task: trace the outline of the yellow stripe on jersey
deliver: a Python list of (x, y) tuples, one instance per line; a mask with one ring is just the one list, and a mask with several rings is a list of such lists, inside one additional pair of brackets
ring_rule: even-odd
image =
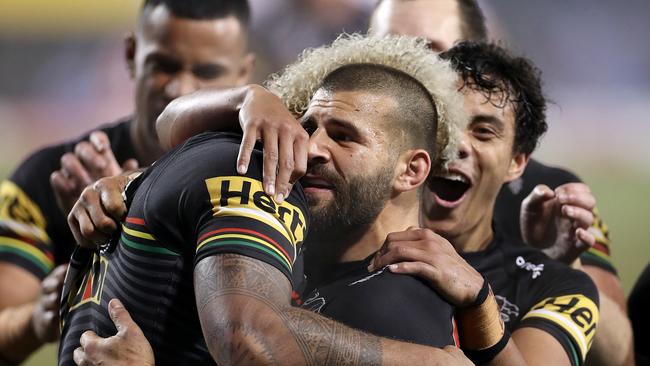
[(151, 234), (131, 229), (122, 224), (122, 228), (125, 233), (129, 235), (144, 239), (151, 240), (155, 240), (155, 239)]
[(583, 361), (593, 341), (594, 336), (599, 318), (599, 311), (597, 305), (590, 299), (583, 295), (578, 294), (555, 297), (550, 297), (540, 302), (531, 309), (521, 320), (532, 318), (540, 318), (548, 320), (558, 326), (566, 332), (578, 347)]
[(53, 260), (48, 257), (41, 251), (32, 245), (16, 239), (14, 238), (4, 236), (0, 236), (0, 247), (5, 247), (14, 249), (28, 254), (40, 263), (46, 269), (51, 270), (54, 266)]
[(37, 204), (16, 184), (8, 180), (4, 180), (0, 185), (0, 220), (6, 221), (11, 224), (11, 222), (20, 223), (27, 225), (33, 225), (41, 229), (37, 232), (28, 229), (26, 233), (22, 232), (19, 234), (28, 234), (27, 236), (33, 237), (46, 243), (50, 241), (45, 231), (47, 223), (41, 210)]
[(262, 182), (258, 180), (239, 176), (228, 176), (206, 179), (205, 181), (213, 208), (213, 213), (215, 217), (239, 216), (257, 220), (273, 228), (290, 242), (294, 248), (299, 243), (303, 241), (306, 229), (304, 213), (297, 207), (286, 201), (278, 204), (270, 197), (264, 193)]
[(251, 235), (239, 234), (235, 234), (229, 233), (210, 237), (202, 241), (197, 247), (197, 252), (205, 245), (216, 240), (233, 239), (243, 239), (255, 242), (260, 244), (270, 249), (274, 252), (278, 254), (284, 261), (290, 270), (292, 267), (292, 262), (290, 258), (287, 258), (287, 256), (271, 244), (261, 239)]

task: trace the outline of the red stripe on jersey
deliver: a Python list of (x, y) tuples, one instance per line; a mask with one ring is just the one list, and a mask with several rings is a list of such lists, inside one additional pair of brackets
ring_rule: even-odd
[(291, 260), (289, 254), (275, 241), (271, 238), (267, 236), (256, 231), (240, 228), (224, 228), (212, 231), (211, 231), (201, 236), (196, 242), (201, 242), (208, 237), (220, 233), (226, 232), (237, 233), (237, 232), (255, 235), (263, 239), (272, 244), (281, 251), (282, 251), (288, 260)]
[(127, 217), (125, 221), (128, 223), (137, 224), (135, 225), (145, 226), (145, 221), (142, 219), (141, 218)]
[(460, 348), (460, 344), (458, 330), (456, 322), (454, 317), (452, 317), (453, 336), (454, 342), (456, 347)]

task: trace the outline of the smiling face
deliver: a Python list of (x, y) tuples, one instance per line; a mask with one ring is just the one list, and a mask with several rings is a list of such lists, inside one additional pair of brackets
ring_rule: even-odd
[(463, 88), (464, 104), (470, 118), (470, 123), (464, 132), (462, 141), (459, 147), (459, 159), (450, 164), (447, 172), (432, 175), (424, 192), (422, 206), (423, 224), (446, 238), (453, 238), (479, 230), (483, 232), (483, 238), (490, 238), (492, 217), (495, 200), (502, 185), (519, 177), (522, 173), (528, 158), (526, 154), (512, 152), (515, 138), (515, 114), (511, 102), (504, 105), (501, 95), (492, 94), (489, 101), (484, 93), (472, 89), (471, 85)]
[(166, 105), (173, 99), (205, 87), (231, 87), (247, 83), (253, 67), (253, 56), (246, 52), (246, 31), (240, 21), (234, 16), (214, 19), (198, 20), (174, 16), (163, 4), (143, 11), (141, 24), (136, 37), (127, 40), (127, 57), (136, 85), (136, 100), (137, 128), (141, 139), (157, 141), (155, 129), (155, 121)]
[(391, 97), (367, 91), (328, 91), (320, 88), (313, 97), (307, 111), (302, 119), (303, 126), (311, 136), (307, 174), (301, 180), (312, 214), (312, 227), (317, 235), (335, 234), (331, 230), (343, 232), (348, 228), (364, 226), (373, 222), (391, 195), (397, 153), (391, 153), (391, 140), (386, 126), (392, 118), (397, 102)]

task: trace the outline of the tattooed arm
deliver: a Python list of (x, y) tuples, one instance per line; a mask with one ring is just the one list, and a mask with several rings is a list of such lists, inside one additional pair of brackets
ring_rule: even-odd
[(381, 338), (355, 330), (315, 313), (292, 307), (290, 303), (290, 283), (282, 273), (273, 267), (260, 261), (239, 255), (223, 254), (203, 259), (196, 265), (194, 277), (197, 305), (205, 340), (213, 357), (219, 365), (260, 364), (297, 365), (410, 365), (414, 364), (429, 365), (458, 365), (472, 364), (454, 347), (439, 349)]

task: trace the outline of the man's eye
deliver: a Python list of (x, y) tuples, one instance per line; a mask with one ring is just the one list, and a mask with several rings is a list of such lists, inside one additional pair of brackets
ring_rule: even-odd
[(156, 72), (170, 74), (172, 74), (176, 72), (180, 69), (180, 66), (176, 63), (171, 61), (163, 60), (159, 60), (154, 62), (150, 63), (150, 67), (151, 71)]
[(336, 132), (331, 134), (331, 138), (336, 141), (341, 142), (349, 142), (353, 141), (353, 137), (348, 134), (344, 133), (336, 133)]
[(485, 140), (493, 138), (495, 136), (495, 132), (491, 129), (483, 127), (478, 127), (473, 129), (473, 132), (476, 137), (482, 140)]

